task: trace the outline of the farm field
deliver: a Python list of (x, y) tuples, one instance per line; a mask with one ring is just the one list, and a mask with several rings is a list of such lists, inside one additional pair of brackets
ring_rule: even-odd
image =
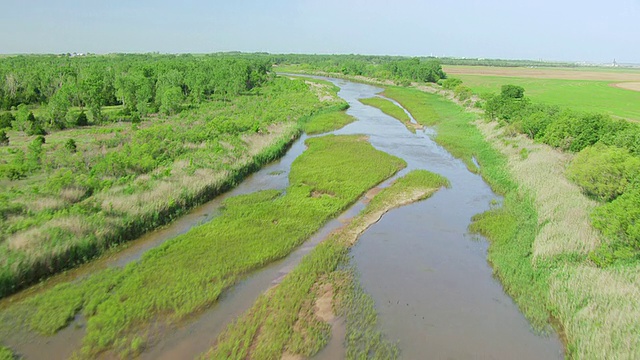
[(615, 117), (628, 119), (634, 121), (640, 121), (640, 92), (624, 88), (626, 86), (634, 88), (640, 80), (640, 70), (606, 69), (599, 70), (569, 69), (501, 68), (489, 67), (453, 66), (443, 66), (449, 76), (461, 79), (464, 85), (470, 88), (478, 94), (499, 92), (501, 85), (510, 84), (521, 86), (525, 89), (526, 95), (536, 102), (552, 105), (556, 105), (581, 111), (604, 113)]

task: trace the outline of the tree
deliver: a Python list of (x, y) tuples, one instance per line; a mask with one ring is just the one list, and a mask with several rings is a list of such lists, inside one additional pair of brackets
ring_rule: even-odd
[(31, 111), (27, 117), (25, 133), (30, 136), (35, 135), (45, 135), (47, 134), (42, 125), (35, 117)]
[(16, 111), (15, 119), (12, 124), (12, 129), (20, 131), (25, 131), (30, 125), (29, 120), (33, 115), (25, 104), (20, 104), (17, 108), (17, 113)]
[(5, 112), (0, 115), (0, 129), (2, 129), (11, 128), (12, 124), (15, 120), (15, 119), (11, 112)]
[(503, 98), (512, 99), (522, 99), (524, 96), (524, 91), (525, 91), (523, 87), (514, 85), (506, 84), (508, 85), (502, 85), (501, 90), (501, 95)]
[(182, 92), (181, 88), (174, 86), (166, 89), (162, 96), (162, 102), (160, 107), (160, 111), (168, 115), (174, 114), (180, 111), (181, 106), (182, 102)]
[(4, 146), (9, 144), (9, 139), (4, 129), (0, 129), (0, 146)]
[(72, 104), (71, 103), (71, 97), (73, 92), (71, 86), (66, 83), (50, 98), (47, 108), (49, 119), (50, 126), (58, 128), (64, 128), (64, 124), (67, 113)]

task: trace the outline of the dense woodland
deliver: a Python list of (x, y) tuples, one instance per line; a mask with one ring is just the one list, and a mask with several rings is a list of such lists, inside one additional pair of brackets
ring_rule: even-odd
[(0, 90), (0, 107), (4, 110), (18, 110), (17, 126), (22, 126), (26, 120), (20, 110), (29, 105), (46, 105), (40, 120), (53, 127), (63, 128), (74, 123), (66, 117), (72, 107), (88, 110), (95, 122), (103, 121), (102, 110), (104, 106), (122, 105), (124, 115), (136, 114), (142, 116), (155, 112), (176, 113), (183, 103), (199, 103), (212, 96), (221, 97), (235, 95), (253, 88), (264, 82), (270, 66), (267, 59), (255, 57), (248, 59), (239, 56), (143, 55), (80, 56), (19, 56), (4, 58), (0, 62), (0, 78), (4, 80)]

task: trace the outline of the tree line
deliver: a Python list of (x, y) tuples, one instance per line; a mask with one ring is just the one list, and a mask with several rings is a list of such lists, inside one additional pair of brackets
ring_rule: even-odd
[(401, 83), (413, 81), (420, 82), (436, 82), (447, 77), (441, 67), (441, 62), (435, 58), (421, 58), (415, 57), (411, 58), (396, 56), (358, 55), (312, 55), (289, 54), (285, 55), (269, 55), (275, 65), (286, 64), (298, 65), (307, 70), (341, 74), (355, 76), (364, 76), (373, 78), (394, 80)]
[[(74, 122), (68, 115), (72, 107), (88, 110), (93, 122), (105, 121), (102, 110), (105, 106), (122, 105), (124, 116), (144, 116), (150, 113), (161, 112), (168, 114), (177, 113), (184, 104), (197, 104), (211, 97), (225, 97), (247, 91), (264, 82), (271, 67), (269, 59), (261, 57), (214, 55), (144, 55), (118, 54), (120, 55), (70, 57), (53, 55), (8, 57), (0, 59), (0, 110), (10, 110), (25, 113), (25, 108), (35, 105), (44, 107), (40, 119), (46, 127), (63, 128)], [(28, 120), (24, 117), (16, 119), (19, 127)]]

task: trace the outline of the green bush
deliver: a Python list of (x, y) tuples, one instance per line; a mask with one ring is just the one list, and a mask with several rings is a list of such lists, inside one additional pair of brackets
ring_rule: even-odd
[(88, 119), (84, 111), (83, 111), (76, 117), (75, 124), (75, 125), (80, 127), (89, 125), (88, 124)]
[(636, 185), (629, 189), (623, 194), (611, 202), (597, 208), (592, 212), (592, 220), (594, 227), (600, 230), (604, 236), (614, 241), (624, 245), (629, 246), (637, 250), (640, 249), (640, 205), (640, 186)]
[(27, 120), (25, 126), (25, 133), (30, 136), (37, 135), (45, 135), (47, 134), (39, 120), (35, 118), (34, 113), (30, 112), (27, 118)]
[(608, 145), (611, 145), (627, 149), (632, 154), (640, 157), (640, 124), (630, 122), (623, 120), (616, 121), (612, 121), (608, 124), (606, 133), (601, 138), (601, 142)]
[(9, 144), (9, 139), (4, 129), (0, 129), (0, 146), (4, 146)]
[(523, 87), (514, 85), (506, 84), (508, 85), (502, 85), (501, 90), (501, 95), (503, 98), (518, 99), (522, 99), (524, 96), (524, 91), (525, 91)]
[(0, 115), (0, 129), (2, 129), (11, 128), (12, 124), (15, 120), (15, 119), (11, 112), (5, 112)]
[(554, 120), (557, 115), (560, 111), (559, 108), (551, 106), (529, 105), (525, 114), (519, 117), (515, 123), (520, 132), (526, 135), (532, 139), (539, 139), (545, 136), (547, 128)]
[(585, 148), (576, 156), (567, 169), (567, 176), (573, 181), (583, 188), (585, 192), (603, 201), (609, 201), (614, 199), (626, 191), (632, 182), (640, 176), (640, 159), (631, 155), (627, 150), (616, 147), (612, 147), (600, 144)]
[(462, 84), (462, 80), (457, 78), (447, 78), (449, 79), (441, 80), (440, 82), (443, 88), (448, 90), (452, 90)]
[(459, 85), (455, 87), (454, 91), (455, 97), (459, 99), (460, 101), (464, 101), (471, 98), (472, 94), (472, 90), (469, 88), (463, 85), (459, 84)]
[(65, 144), (65, 148), (71, 152), (74, 153), (77, 151), (77, 147), (76, 143), (74, 139), (69, 139)]
[(586, 147), (595, 144), (602, 136), (605, 132), (606, 123), (611, 120), (603, 114), (582, 114), (571, 111), (562, 111), (546, 129), (545, 135), (540, 139), (545, 143), (554, 147), (574, 152), (580, 151)]

